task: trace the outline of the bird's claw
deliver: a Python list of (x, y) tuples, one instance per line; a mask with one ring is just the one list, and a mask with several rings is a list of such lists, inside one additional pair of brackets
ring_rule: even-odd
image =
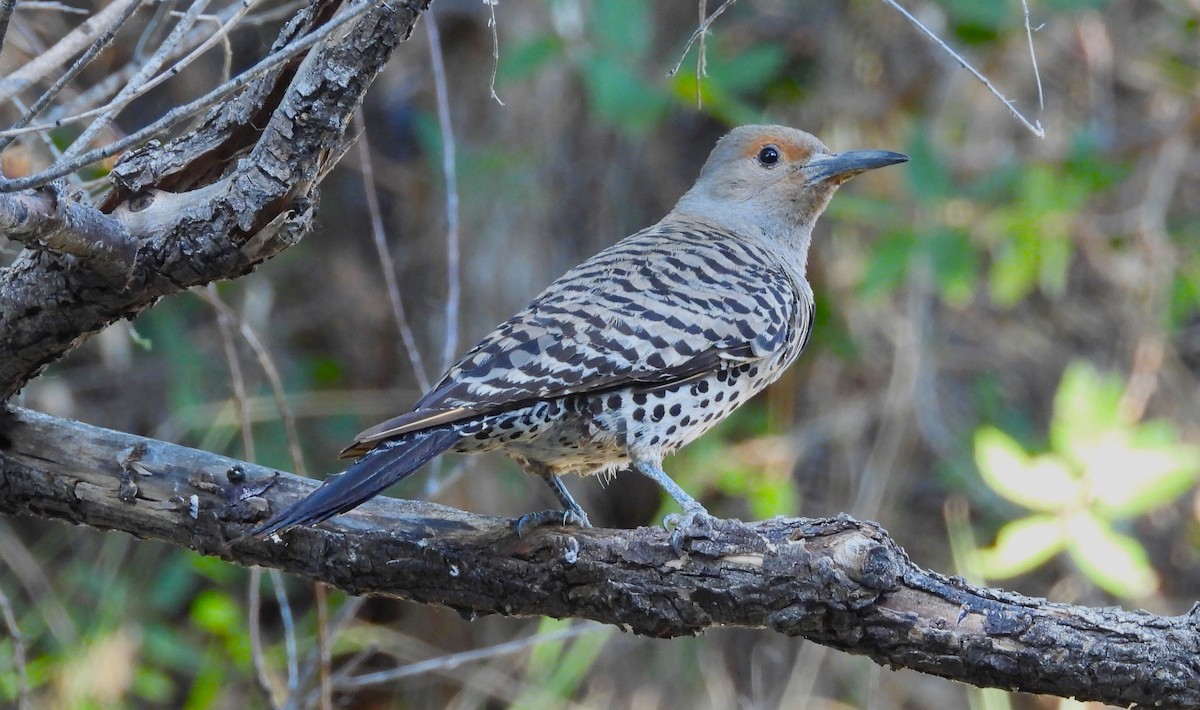
[(534, 529), (545, 526), (572, 526), (586, 528), (592, 527), (586, 514), (581, 511), (563, 510), (556, 510), (552, 509), (525, 514), (516, 520), (514, 526), (517, 537), (521, 538)]
[(683, 548), (686, 541), (691, 538), (696, 537), (706, 528), (711, 528), (719, 519), (709, 514), (705, 508), (699, 506), (695, 508), (687, 510), (682, 514), (672, 513), (664, 517), (663, 527), (670, 531), (669, 544), (673, 553), (678, 557), (683, 556)]

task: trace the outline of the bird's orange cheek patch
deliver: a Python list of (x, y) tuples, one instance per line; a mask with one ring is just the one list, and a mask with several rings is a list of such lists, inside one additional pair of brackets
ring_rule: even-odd
[(774, 145), (780, 152), (786, 162), (804, 162), (809, 158), (812, 152), (809, 147), (799, 145), (781, 136), (764, 135), (758, 140), (752, 143), (743, 155), (748, 158), (756, 158), (762, 148), (768, 145)]

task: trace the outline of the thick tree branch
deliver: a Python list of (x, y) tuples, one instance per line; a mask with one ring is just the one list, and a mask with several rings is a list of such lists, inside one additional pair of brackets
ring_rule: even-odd
[[(275, 48), (300, 38), (344, 12), (370, 2), (369, 8), (358, 18), (342, 25), (302, 57), (249, 85), (241, 95), (217, 107), (195, 131), (165, 146), (152, 144), (124, 158), (112, 173), (117, 185), (103, 206), (137, 243), (136, 258), (123, 279), (113, 280), (109, 261), (76, 259), (68, 250), (36, 234), (23, 236), (45, 248), (28, 250), (0, 274), (0, 401), (12, 395), (49, 363), (114, 320), (135, 315), (161, 297), (197, 285), (239, 276), (298, 240), (308, 228), (316, 185), (343, 151), (349, 118), (398, 43), (408, 36), (425, 3), (320, 0), (299, 13), (284, 29)], [(18, 193), (13, 199), (37, 199), (39, 193)], [(105, 216), (96, 212), (95, 222), (105, 222)]]
[(22, 243), (32, 249), (45, 249), (77, 257), (102, 274), (124, 277), (133, 269), (139, 245), (121, 222), (89, 206), (76, 201), (65, 194), (61, 182), (48, 186), (13, 194), (0, 194), (0, 234), (11, 240)]
[(915, 669), (974, 684), (1108, 702), (1172, 708), (1200, 707), (1200, 610), (1175, 618), (1139, 611), (1081, 608), (970, 585), (921, 570), (878, 526), (850, 519), (781, 519), (751, 524), (723, 523), (686, 542), (684, 557), (674, 555), (663, 530), (545, 529), (522, 540), (513, 535), (510, 521), (414, 501), (378, 499), (319, 528), (292, 530), (281, 540), (237, 540), (251, 524), (310, 489), (313, 482), (208, 453), (16, 409), (3, 428), (4, 448), (0, 453), (0, 513), (39, 515), (159, 539), (245, 565), (266, 565), (322, 581), (355, 594), (378, 594), (455, 607), (466, 615), (493, 614), (591, 618), (659, 638), (695, 634), (714, 626), (762, 627), (867, 656), (882, 664)]

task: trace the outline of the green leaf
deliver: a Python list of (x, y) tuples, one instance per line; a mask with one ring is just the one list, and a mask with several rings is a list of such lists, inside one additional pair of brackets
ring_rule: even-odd
[(138, 698), (155, 704), (164, 705), (169, 703), (172, 695), (175, 691), (175, 684), (170, 675), (159, 669), (139, 664), (134, 670), (134, 680), (133, 689)]
[(193, 601), (190, 614), (193, 622), (196, 626), (216, 635), (222, 636), (238, 632), (241, 627), (241, 612), (239, 606), (228, 594), (212, 589), (206, 589), (198, 593)]
[(1020, 444), (1003, 432), (992, 427), (983, 427), (977, 431), (975, 438), (975, 456), (982, 478), (995, 492), (1009, 500), (1035, 511), (1056, 512), (1071, 507), (1081, 498), (1082, 490), (1081, 483), (1064, 460), (1057, 456), (1049, 454), (1032, 457), (1027, 454)]
[(1054, 408), (1049, 430), (1051, 449), (1082, 466), (1089, 457), (1088, 450), (1114, 431), (1122, 427), (1119, 410), (1123, 387), (1120, 378), (1102, 376), (1087, 362), (1074, 362), (1064, 371), (1054, 398)]
[(1038, 567), (1063, 549), (1066, 542), (1063, 521), (1059, 516), (1037, 515), (1023, 518), (1006, 524), (999, 530), (994, 547), (980, 551), (982, 572), (987, 578), (1002, 579), (1013, 577)]
[(935, 281), (944, 299), (951, 304), (966, 305), (974, 293), (977, 267), (976, 253), (971, 243), (969, 234), (965, 230), (940, 228), (918, 241), (918, 247), (928, 258)]
[(1097, 512), (1109, 518), (1123, 518), (1142, 514), (1176, 499), (1195, 484), (1200, 467), (1200, 448), (1183, 445), (1138, 446), (1127, 436), (1113, 435), (1083, 452), (1085, 476), (1091, 481), (1091, 491)]
[[(786, 53), (779, 44), (770, 43), (755, 46), (730, 58), (719, 51), (719, 45), (710, 45), (707, 57), (707, 75), (700, 78), (700, 98), (704, 111), (731, 125), (763, 122), (762, 103), (757, 96), (778, 82), (782, 70), (786, 62)], [(693, 62), (685, 62), (670, 84), (671, 91), (676, 100), (690, 111), (694, 109), (697, 91), (697, 81)]]
[(763, 43), (754, 46), (732, 57), (726, 57), (710, 48), (707, 63), (707, 79), (719, 84), (728, 91), (738, 94), (754, 93), (763, 91), (778, 79), (787, 62), (787, 53), (779, 43)]
[(668, 97), (648, 86), (634, 70), (608, 55), (594, 55), (583, 60), (582, 67), (585, 84), (593, 109), (600, 118), (633, 134), (643, 133), (657, 123), (669, 107)]
[(625, 57), (631, 65), (640, 64), (651, 46), (653, 26), (653, 17), (650, 12), (649, 4), (643, 0), (597, 0), (592, 3), (591, 28), (601, 54), (605, 55)]
[[(536, 644), (530, 652), (526, 673), (526, 691), (511, 704), (513, 710), (561, 705), (563, 701), (575, 695), (613, 631), (611, 627), (595, 629), (569, 640), (562, 638), (545, 640)], [(544, 618), (538, 626), (538, 635), (549, 634), (570, 628), (576, 621)]]
[(1150, 564), (1145, 550), (1139, 542), (1133, 538), (1116, 532), (1107, 522), (1087, 513), (1081, 513), (1072, 517), (1069, 523), (1070, 536), (1068, 550), (1073, 560), (1090, 580), (1113, 595), (1128, 599), (1143, 598), (1153, 593), (1158, 585), (1158, 579)]
[(500, 63), (497, 69), (497, 81), (502, 83), (517, 82), (524, 80), (536, 73), (552, 60), (563, 56), (565, 49), (561, 40), (554, 35), (544, 35), (504, 50), (501, 54)]
[(1190, 262), (1179, 266), (1172, 285), (1169, 296), (1167, 317), (1172, 331), (1177, 331), (1184, 327), (1200, 309), (1200, 259), (1193, 257)]
[[(1073, 244), (1062, 234), (1045, 234), (1037, 243), (1039, 254), (1038, 283), (1043, 293), (1054, 296), (1061, 296), (1066, 290), (1067, 275), (1071, 258), (1073, 254)], [(1065, 234), (1067, 225), (1063, 225)]]
[(993, 302), (1001, 307), (1009, 307), (1016, 304), (1031, 292), (1037, 280), (1038, 272), (1030, 266), (1038, 264), (1038, 252), (1036, 242), (1019, 234), (1011, 234), (1011, 230), (1001, 230), (1010, 233), (998, 248), (998, 252), (993, 255), (993, 261), (990, 273), (990, 289)]

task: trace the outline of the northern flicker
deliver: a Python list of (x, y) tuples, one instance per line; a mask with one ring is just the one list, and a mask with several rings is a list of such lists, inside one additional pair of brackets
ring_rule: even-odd
[(501, 450), (548, 483), (564, 509), (530, 514), (519, 519), (516, 531), (549, 522), (588, 525), (587, 516), (559, 478), (563, 473), (607, 474), (628, 466), (658, 483), (684, 510), (675, 522), (686, 526), (708, 512), (663, 472), (662, 458), (697, 438), (774, 380), (796, 359), (808, 340), (813, 320), (813, 293), (804, 275), (813, 226), (839, 185), (861, 172), (906, 161), (907, 156), (888, 151), (855, 151), (836, 154), (810, 134), (785, 126), (752, 125), (736, 128), (718, 141), (695, 183), (663, 220), (609, 247), (563, 275), (468, 352), (410, 411), (362, 432), (342, 455), (360, 457), (353, 465), (253, 531), (258, 536), (319, 522), (360, 505), (445, 451), (468, 453)]

